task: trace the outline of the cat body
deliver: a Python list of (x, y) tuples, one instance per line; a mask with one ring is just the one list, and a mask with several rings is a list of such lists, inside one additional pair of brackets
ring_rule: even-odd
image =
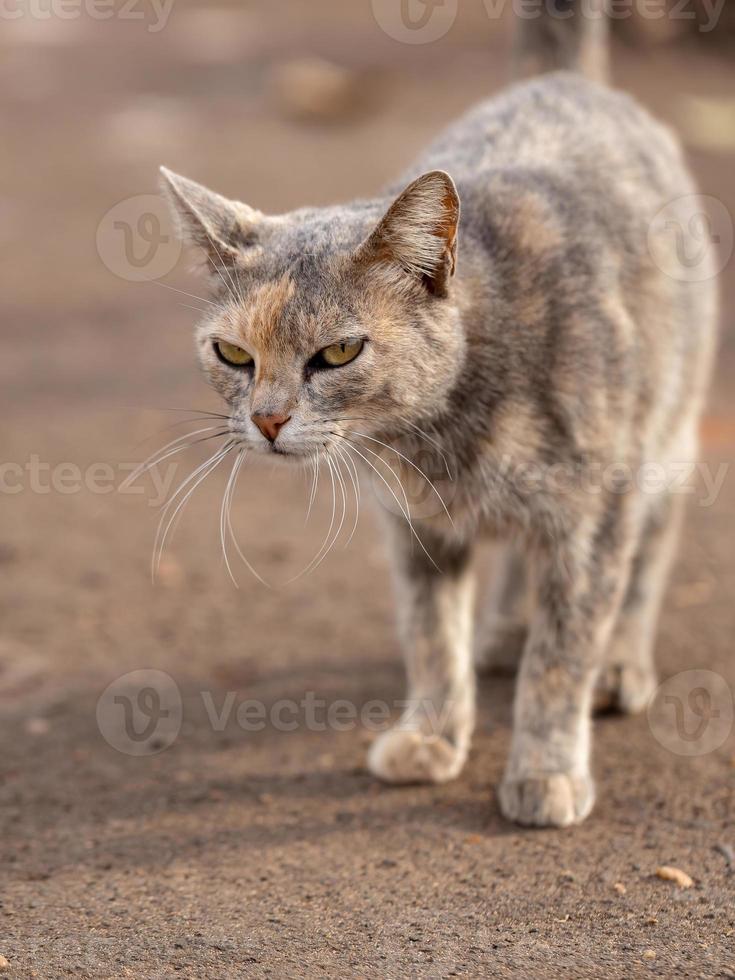
[[(679, 524), (680, 502), (665, 478), (652, 490), (646, 468), (664, 472), (696, 458), (697, 430), (715, 343), (717, 298), (711, 274), (694, 281), (676, 274), (677, 235), (688, 235), (688, 202), (696, 192), (675, 137), (628, 97), (573, 72), (559, 71), (522, 82), (472, 110), (443, 134), (399, 184), (378, 199), (270, 218), (165, 171), (166, 185), (187, 236), (202, 248), (215, 279), (215, 305), (198, 332), (203, 369), (230, 406), (232, 442), (299, 462), (329, 452), (366, 468), (388, 459), (409, 489), (429, 472), (435, 505), (411, 515), (409, 498), (397, 494), (382, 512), (394, 566), (411, 705), (402, 721), (372, 744), (368, 762), (373, 773), (390, 782), (445, 781), (460, 773), (474, 727), (474, 548), (482, 536), (507, 543), (489, 603), (495, 634), (484, 645), (505, 652), (520, 652), (512, 746), (499, 797), (504, 815), (523, 824), (564, 826), (585, 818), (595, 799), (590, 767), (590, 716), (595, 685), (602, 685), (623, 711), (641, 710), (654, 689), (653, 647), (656, 623)], [(545, 67), (589, 61), (583, 24), (572, 54), (566, 41), (552, 50)], [(222, 354), (240, 349), (249, 360), (235, 365)], [(598, 20), (588, 42), (599, 44)]]

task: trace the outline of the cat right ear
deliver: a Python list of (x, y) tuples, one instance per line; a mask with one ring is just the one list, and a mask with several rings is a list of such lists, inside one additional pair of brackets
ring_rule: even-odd
[(161, 167), (161, 188), (168, 200), (182, 240), (201, 249), (213, 271), (244, 264), (249, 253), (257, 243), (258, 226), (265, 219), (261, 213), (240, 202), (229, 200), (197, 183)]

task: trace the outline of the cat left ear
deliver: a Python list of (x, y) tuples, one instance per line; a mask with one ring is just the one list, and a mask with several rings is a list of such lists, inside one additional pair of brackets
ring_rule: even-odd
[(399, 196), (375, 230), (358, 251), (358, 259), (383, 265), (400, 274), (422, 282), (431, 293), (439, 297), (448, 295), (449, 281), (456, 271), (458, 230), (460, 217), (460, 202), (456, 187), (450, 175), (442, 171), (432, 171), (418, 178)]
[(168, 199), (182, 238), (187, 242), (197, 246), (203, 251), (214, 270), (237, 265), (257, 240), (257, 229), (264, 216), (259, 212), (240, 202), (229, 200), (197, 183), (161, 167), (161, 187)]

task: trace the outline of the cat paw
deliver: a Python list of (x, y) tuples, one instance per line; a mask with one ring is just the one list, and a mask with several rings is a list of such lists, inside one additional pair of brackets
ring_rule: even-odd
[(646, 708), (657, 687), (657, 676), (651, 667), (632, 665), (611, 664), (603, 668), (596, 685), (595, 696), (595, 711), (615, 710), (625, 714), (638, 714)]
[(456, 777), (462, 769), (466, 756), (466, 751), (459, 749), (446, 739), (437, 735), (426, 735), (421, 732), (397, 729), (381, 735), (372, 745), (368, 754), (368, 766), (373, 775), (388, 783), (443, 783)]
[(594, 801), (594, 786), (590, 776), (575, 776), (564, 773), (555, 773), (546, 775), (516, 779), (505, 778), (499, 789), (499, 800), (501, 811), (508, 820), (525, 826), (546, 827), (565, 827), (582, 822), (592, 809)]

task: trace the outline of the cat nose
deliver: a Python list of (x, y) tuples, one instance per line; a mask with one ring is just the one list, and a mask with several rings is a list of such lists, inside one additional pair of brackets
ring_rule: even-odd
[(290, 419), (291, 415), (278, 414), (266, 415), (256, 412), (251, 417), (251, 419), (265, 437), (272, 443), (275, 441), (281, 429)]

